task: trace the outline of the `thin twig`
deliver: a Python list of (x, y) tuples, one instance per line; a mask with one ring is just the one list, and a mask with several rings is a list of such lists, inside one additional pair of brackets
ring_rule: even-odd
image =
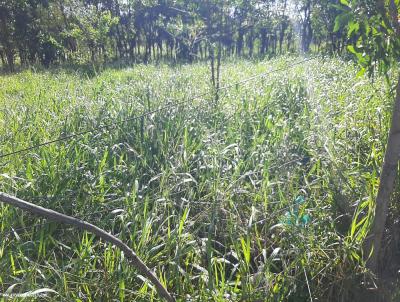
[(156, 276), (136, 254), (135, 252), (119, 239), (96, 226), (85, 221), (59, 213), (55, 211), (30, 203), (15, 197), (2, 192), (0, 192), (0, 201), (27, 211), (47, 218), (59, 222), (71, 225), (79, 229), (90, 232), (98, 236), (107, 242), (113, 244), (121, 249), (133, 265), (142, 274), (152, 282), (155, 286), (158, 294), (163, 298), (169, 302), (175, 302), (175, 300), (161, 283)]
[(306, 271), (303, 265), (303, 269), (305, 277), (308, 290), (310, 298), (310, 302), (313, 302), (313, 300), (310, 288), (308, 279)]

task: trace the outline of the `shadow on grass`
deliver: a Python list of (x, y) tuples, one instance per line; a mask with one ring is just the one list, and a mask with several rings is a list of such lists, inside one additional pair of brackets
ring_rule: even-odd
[[(196, 63), (185, 60), (180, 60), (178, 61), (166, 58), (162, 58), (162, 59), (146, 62), (142, 59), (130, 60), (121, 59), (107, 62), (98, 62), (92, 63), (88, 62), (82, 63), (76, 63), (72, 62), (66, 63), (59, 63), (53, 64), (48, 67), (46, 67), (40, 64), (29, 65), (16, 65), (13, 71), (8, 70), (6, 66), (0, 66), (0, 75), (11, 75), (16, 74), (30, 70), (36, 72), (49, 72), (52, 74), (57, 74), (61, 72), (73, 75), (76, 75), (83, 78), (93, 78), (99, 75), (106, 70), (119, 70), (143, 64), (154, 65), (166, 65), (172, 67), (176, 67), (190, 63)], [(208, 60), (196, 60), (196, 62), (206, 61)]]

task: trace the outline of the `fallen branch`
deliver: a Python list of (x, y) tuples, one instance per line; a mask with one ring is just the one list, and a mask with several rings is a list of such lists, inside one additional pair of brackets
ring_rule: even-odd
[(175, 302), (175, 300), (161, 283), (155, 275), (135, 253), (135, 252), (119, 239), (96, 226), (85, 221), (59, 213), (55, 211), (38, 206), (2, 192), (0, 192), (0, 201), (27, 211), (31, 213), (39, 215), (55, 221), (71, 225), (79, 229), (95, 234), (107, 242), (113, 244), (121, 249), (136, 269), (154, 284), (158, 294), (163, 298), (169, 302)]

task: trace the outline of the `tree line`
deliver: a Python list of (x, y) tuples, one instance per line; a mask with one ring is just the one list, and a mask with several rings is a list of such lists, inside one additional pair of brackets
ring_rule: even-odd
[(299, 1), (281, 0), (98, 0), (0, 0), (0, 58), (2, 65), (13, 71), (15, 64), (27, 65), (36, 64), (47, 66), (54, 63), (75, 62), (104, 62), (116, 60), (145, 61), (166, 59), (174, 61), (182, 60), (191, 62), (212, 57), (231, 56), (263, 57), (302, 50), (306, 52), (313, 48), (329, 52), (341, 52), (346, 39), (341, 30), (335, 31), (335, 19), (338, 14), (338, 0), (303, 0)]

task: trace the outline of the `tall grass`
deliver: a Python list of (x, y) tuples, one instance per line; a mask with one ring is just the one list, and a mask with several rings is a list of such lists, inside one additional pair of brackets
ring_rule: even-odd
[[(385, 86), (356, 76), (357, 70), (352, 64), (336, 59), (318, 59), (221, 92), (217, 105), (210, 95), (177, 107), (177, 101), (210, 90), (208, 68), (205, 64), (184, 65), (177, 67), (142, 65), (120, 70), (105, 70), (95, 76), (58, 70), (43, 72), (28, 71), (0, 77), (0, 154), (6, 153), (51, 139), (118, 121), (169, 104), (169, 108), (145, 118), (134, 120), (71, 140), (36, 149), (0, 160), (0, 189), (19, 197), (73, 216), (83, 218), (113, 233), (129, 244), (176, 296), (180, 301), (308, 301), (312, 298), (348, 302), (354, 293), (351, 288), (366, 276), (360, 248), (367, 231), (382, 160), (390, 105)], [(106, 245), (91, 235), (38, 218), (5, 205), (0, 206), (0, 292), (8, 294), (23, 293), (45, 288), (55, 290), (35, 297), (29, 294), (28, 301), (159, 301), (151, 284), (127, 265), (122, 254), (112, 246)], [(290, 57), (256, 63), (244, 61), (230, 62), (223, 65), (222, 84), (230, 84), (251, 75), (290, 65)]]

